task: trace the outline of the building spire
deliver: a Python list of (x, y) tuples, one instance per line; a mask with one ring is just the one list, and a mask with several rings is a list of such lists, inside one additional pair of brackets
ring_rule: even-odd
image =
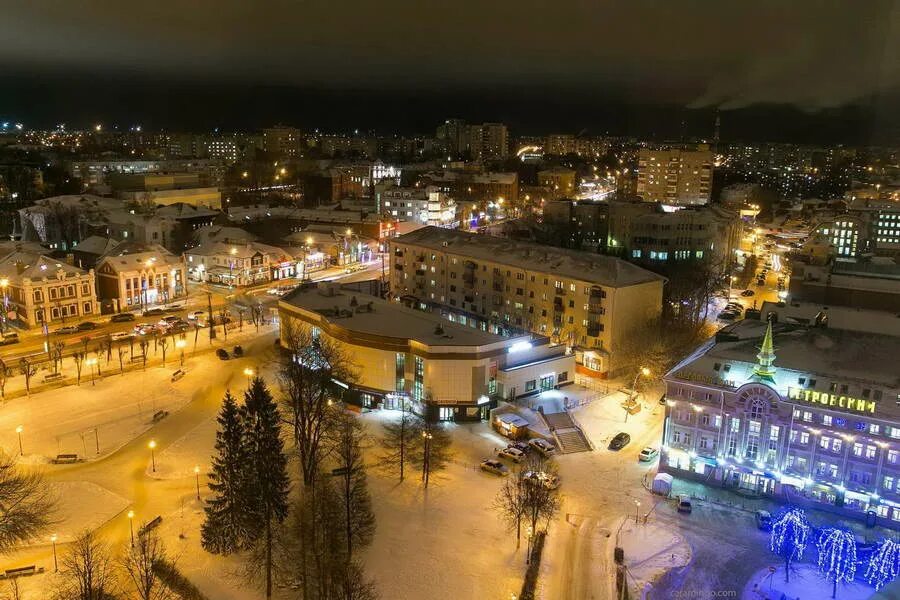
[(758, 362), (754, 370), (754, 376), (774, 383), (775, 368), (773, 364), (775, 357), (773, 342), (772, 323), (770, 319), (767, 324), (766, 332), (759, 352), (757, 355)]

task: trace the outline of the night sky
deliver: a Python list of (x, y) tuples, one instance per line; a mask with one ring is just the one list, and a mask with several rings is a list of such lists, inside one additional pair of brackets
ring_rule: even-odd
[(900, 0), (853, 2), (751, 2), (703, 1), (652, 2), (462, 0), (446, 3), (411, 0), (276, 1), (204, 0), (135, 3), (116, 1), (7, 2), (0, 23), (0, 117), (48, 126), (63, 120), (75, 126), (97, 120), (127, 126), (138, 122), (155, 128), (252, 128), (283, 120), (306, 128), (429, 131), (444, 117), (460, 116), (475, 120), (505, 120), (520, 133), (577, 132), (668, 136), (709, 134), (715, 107), (722, 111), (723, 137), (825, 137), (857, 141), (894, 136), (900, 85)]

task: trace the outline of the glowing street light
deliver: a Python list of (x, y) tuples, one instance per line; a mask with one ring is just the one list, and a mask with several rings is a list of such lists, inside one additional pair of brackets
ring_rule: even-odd
[(155, 440), (150, 439), (148, 446), (151, 452), (152, 468), (152, 472), (156, 473), (155, 456), (155, 449), (157, 445)]
[(94, 367), (98, 362), (97, 357), (90, 357), (85, 360), (85, 363), (89, 366), (91, 374), (91, 381), (93, 387), (95, 384), (94, 371)]
[(639, 510), (641, 505), (640, 501), (636, 500), (634, 501), (635, 505), (635, 524), (638, 524), (639, 518)]
[(251, 383), (251, 382), (253, 375), (254, 377), (255, 372), (252, 368), (248, 367), (244, 368), (243, 373), (247, 378), (247, 385), (249, 391)]
[(196, 483), (197, 500), (199, 501), (201, 499), (200, 496), (200, 487), (199, 480), (200, 468), (199, 466), (195, 466), (193, 470), (195, 475)]
[(52, 544), (54, 561), (54, 572), (58, 572), (58, 566), (56, 546), (57, 540), (58, 538), (57, 534), (52, 534), (50, 539)]
[(23, 425), (18, 425), (15, 430), (18, 436), (18, 439), (20, 451), (20, 455), (23, 455), (23, 448), (22, 437)]
[(133, 510), (129, 510), (127, 514), (129, 521), (131, 537), (131, 546), (134, 547), (134, 536), (133, 521), (135, 514)]
[(183, 339), (178, 339), (175, 344), (176, 348), (180, 350), (180, 366), (184, 366), (184, 350), (186, 346), (186, 341)]

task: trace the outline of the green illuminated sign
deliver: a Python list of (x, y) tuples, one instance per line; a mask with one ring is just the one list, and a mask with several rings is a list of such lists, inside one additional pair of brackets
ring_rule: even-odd
[(839, 395), (811, 390), (789, 387), (788, 392), (789, 399), (797, 400), (851, 411), (875, 414), (876, 402), (869, 400), (861, 399), (843, 395)]

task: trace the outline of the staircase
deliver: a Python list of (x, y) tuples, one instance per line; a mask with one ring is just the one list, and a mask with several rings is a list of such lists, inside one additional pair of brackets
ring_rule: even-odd
[(561, 452), (566, 454), (570, 453), (591, 451), (592, 447), (581, 430), (572, 419), (567, 411), (557, 413), (545, 413), (543, 416), (549, 428), (554, 435), (558, 446)]

